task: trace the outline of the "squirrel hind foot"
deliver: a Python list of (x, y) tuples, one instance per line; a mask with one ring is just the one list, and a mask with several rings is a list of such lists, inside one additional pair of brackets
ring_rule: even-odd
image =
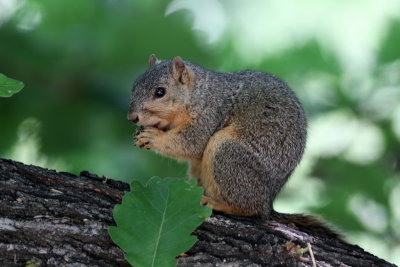
[(222, 212), (229, 215), (244, 217), (260, 217), (257, 213), (242, 209), (228, 204), (222, 201), (218, 201), (214, 199), (207, 196), (203, 196), (201, 202), (201, 204), (206, 205), (213, 209), (213, 211)]

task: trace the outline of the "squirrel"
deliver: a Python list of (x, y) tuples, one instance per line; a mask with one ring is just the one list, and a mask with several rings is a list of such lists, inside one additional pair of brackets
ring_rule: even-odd
[(287, 84), (271, 74), (247, 70), (236, 72), (225, 73), (208, 70), (183, 59), (178, 56), (171, 60), (159, 61), (153, 54), (149, 58), (149, 69), (136, 80), (133, 87), (127, 119), (140, 126), (135, 134), (135, 145), (141, 148), (150, 149), (169, 157), (189, 161), (189, 175), (198, 180), (198, 185), (205, 188), (201, 203), (210, 207), (214, 210), (237, 216), (248, 216), (274, 220), (283, 223), (293, 225), (300, 229), (316, 232), (326, 236), (340, 238), (339, 234), (329, 226), (313, 216), (300, 214), (284, 214), (276, 212), (272, 206), (274, 199), (301, 159), (305, 148), (307, 132), (307, 121), (302, 107), (297, 97)]

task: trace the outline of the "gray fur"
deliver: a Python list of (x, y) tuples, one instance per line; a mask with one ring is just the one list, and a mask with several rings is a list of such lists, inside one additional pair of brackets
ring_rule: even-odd
[[(184, 60), (185, 65), (192, 70), (195, 76), (195, 88), (181, 88), (177, 86), (171, 89), (178, 93), (175, 101), (182, 101), (190, 112), (197, 115), (194, 121), (182, 130), (176, 142), (181, 144), (183, 154), (192, 155), (200, 159), (208, 142), (213, 135), (228, 124), (235, 127), (238, 137), (234, 140), (228, 140), (218, 148), (213, 163), (214, 175), (222, 196), (226, 202), (251, 211), (268, 218), (272, 208), (272, 202), (302, 157), (306, 141), (306, 119), (299, 101), (291, 89), (281, 80), (270, 74), (253, 71), (244, 71), (228, 73), (221, 73), (208, 70)], [(151, 97), (151, 89), (160, 85), (167, 84), (171, 77), (171, 59), (155, 65), (138, 78), (133, 88), (130, 108), (130, 112), (136, 112), (141, 108), (141, 104)]]

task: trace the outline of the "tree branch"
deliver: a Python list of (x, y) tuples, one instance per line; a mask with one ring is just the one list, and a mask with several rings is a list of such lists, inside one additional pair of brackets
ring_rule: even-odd
[[(29, 166), (9, 160), (0, 159), (0, 266), (24, 266), (29, 261), (37, 266), (113, 266), (129, 266), (123, 256), (123, 251), (112, 242), (106, 229), (113, 224), (112, 212), (114, 205), (120, 203), (124, 192), (129, 190), (128, 184), (83, 172), (78, 176), (69, 173), (57, 172), (34, 166)], [(272, 221), (266, 221), (215, 214), (207, 220), (193, 233), (200, 239), (189, 251), (178, 259), (178, 266), (313, 266), (310, 250), (307, 246), (311, 246), (316, 266), (395, 266), (366, 252), (359, 247), (339, 240), (306, 233)]]

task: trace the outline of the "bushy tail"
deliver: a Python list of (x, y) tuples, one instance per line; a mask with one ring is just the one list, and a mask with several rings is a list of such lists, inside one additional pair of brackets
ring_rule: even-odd
[(289, 225), (293, 224), (297, 228), (302, 231), (311, 233), (315, 233), (321, 236), (343, 240), (343, 237), (335, 228), (316, 216), (300, 214), (290, 214), (280, 213), (273, 210), (271, 214), (271, 219), (283, 224)]

